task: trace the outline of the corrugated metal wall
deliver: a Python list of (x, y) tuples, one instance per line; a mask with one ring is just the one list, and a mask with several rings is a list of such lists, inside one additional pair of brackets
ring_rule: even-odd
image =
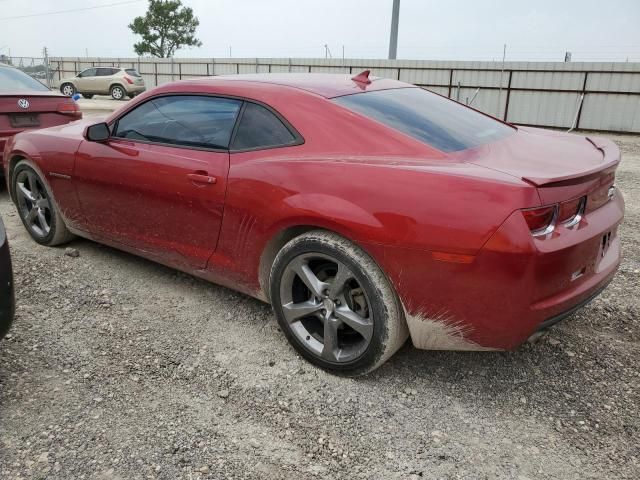
[(590, 62), (586, 63), (536, 62), (484, 62), (377, 60), (354, 59), (284, 59), (280, 58), (222, 59), (84, 58), (50, 58), (50, 64), (56, 81), (93, 66), (123, 66), (137, 68), (150, 87), (171, 81), (205, 76), (261, 72), (357, 73), (366, 68), (371, 69), (373, 75), (397, 79), (421, 86), (464, 103), (480, 89), (473, 103), (475, 108), (513, 123), (540, 126), (570, 128), (575, 122), (577, 128), (607, 131), (640, 133), (640, 63)]

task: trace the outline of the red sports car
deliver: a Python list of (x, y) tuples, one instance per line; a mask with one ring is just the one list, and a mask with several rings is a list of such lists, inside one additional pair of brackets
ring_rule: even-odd
[(418, 87), (390, 79), (372, 78), (365, 72), (357, 76), (296, 74), (220, 77), (169, 83), (141, 95), (101, 123), (81, 122), (17, 135), (7, 144), (5, 170), (12, 197), (29, 234), (40, 244), (59, 245), (78, 235), (125, 250), (270, 302), (285, 335), (302, 356), (324, 368), (353, 375), (370, 371), (385, 362), (410, 335), (415, 346), (422, 349), (493, 350), (513, 349), (539, 329), (558, 321), (596, 296), (613, 277), (621, 257), (617, 230), (624, 213), (624, 200), (614, 186), (614, 174), (620, 160), (619, 150), (611, 141), (510, 125)]
[(4, 145), (8, 138), (22, 131), (37, 128), (43, 128), (60, 125), (82, 118), (82, 114), (75, 101), (49, 89), (41, 83), (16, 68), (0, 63), (0, 163), (2, 165)]

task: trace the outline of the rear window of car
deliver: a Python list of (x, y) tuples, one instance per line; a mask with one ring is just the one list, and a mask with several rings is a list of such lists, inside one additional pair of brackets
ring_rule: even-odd
[(125, 69), (125, 72), (129, 75), (133, 77), (141, 77), (141, 75), (134, 69)]
[(235, 150), (256, 149), (290, 145), (296, 142), (296, 138), (277, 116), (266, 108), (258, 104), (247, 102), (243, 111), (231, 148)]
[(417, 87), (374, 91), (333, 98), (334, 102), (362, 115), (373, 119), (442, 151), (447, 152), (459, 151), (496, 141), (511, 134), (516, 130), (509, 126), (451, 100)]
[(38, 81), (18, 69), (6, 67), (0, 67), (0, 92), (17, 92), (40, 91), (50, 91), (47, 87)]

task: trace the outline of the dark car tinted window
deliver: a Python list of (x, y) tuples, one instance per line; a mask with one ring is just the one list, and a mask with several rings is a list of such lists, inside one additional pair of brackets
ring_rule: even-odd
[(170, 144), (210, 148), (227, 148), (229, 143), (231, 134), (242, 102), (240, 100), (202, 96), (181, 95), (156, 98), (144, 103), (118, 120), (115, 135), (116, 137)]
[(335, 102), (349, 109), (378, 121), (445, 152), (457, 151), (496, 141), (514, 132), (513, 128), (455, 102), (419, 88), (404, 88), (400, 89), (383, 90), (351, 95), (335, 98)]
[(114, 68), (97, 68), (97, 71), (96, 76), (110, 76), (116, 73), (118, 70)]
[(125, 72), (129, 75), (133, 77), (141, 77), (141, 75), (136, 71), (138, 70), (132, 69), (126, 69)]
[(0, 67), (0, 92), (17, 92), (40, 91), (48, 91), (49, 89), (41, 83), (18, 69), (5, 67)]
[(236, 150), (260, 148), (289, 145), (295, 142), (295, 137), (276, 115), (263, 106), (247, 102), (243, 113), (233, 142), (232, 149)]

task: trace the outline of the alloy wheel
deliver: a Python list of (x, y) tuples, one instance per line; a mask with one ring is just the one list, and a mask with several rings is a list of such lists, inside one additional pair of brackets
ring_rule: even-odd
[(305, 348), (315, 355), (330, 363), (345, 363), (354, 361), (363, 355), (371, 341), (374, 329), (373, 314), (367, 294), (349, 268), (340, 261), (328, 255), (317, 253), (306, 253), (293, 258), (285, 268), (280, 285), (280, 297), (283, 313), (287, 323), (291, 330)]
[(74, 87), (69, 84), (67, 84), (63, 86), (62, 93), (67, 96), (73, 96), (74, 92)]
[(119, 100), (123, 98), (124, 94), (123, 90), (119, 87), (114, 87), (112, 90), (112, 97), (117, 100)]
[(32, 234), (42, 238), (47, 236), (51, 232), (52, 212), (51, 203), (46, 191), (39, 178), (33, 171), (27, 170), (23, 170), (18, 173), (16, 180), (16, 193), (18, 209), (21, 216), (25, 224)]

